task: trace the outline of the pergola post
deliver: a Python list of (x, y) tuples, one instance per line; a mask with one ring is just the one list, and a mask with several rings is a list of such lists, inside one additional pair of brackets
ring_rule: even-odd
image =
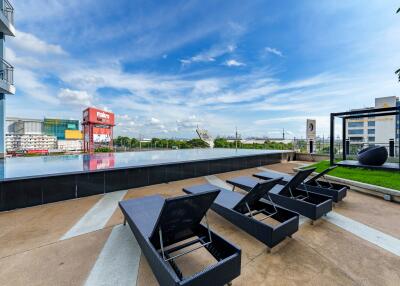
[(342, 151), (343, 155), (342, 156), (343, 160), (346, 160), (346, 153), (347, 155), (346, 150), (347, 152), (346, 147), (346, 127), (347, 129), (346, 122), (347, 122), (345, 117), (343, 118), (342, 119)]
[(330, 119), (330, 164), (331, 166), (334, 165), (334, 131), (335, 115), (332, 113), (331, 112)]

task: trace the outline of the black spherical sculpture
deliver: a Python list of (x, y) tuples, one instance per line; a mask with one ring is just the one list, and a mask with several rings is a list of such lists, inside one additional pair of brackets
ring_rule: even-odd
[(372, 166), (379, 166), (383, 165), (386, 161), (388, 157), (388, 153), (386, 147), (382, 146), (370, 146), (372, 147), (365, 148), (358, 152), (358, 160), (360, 164)]

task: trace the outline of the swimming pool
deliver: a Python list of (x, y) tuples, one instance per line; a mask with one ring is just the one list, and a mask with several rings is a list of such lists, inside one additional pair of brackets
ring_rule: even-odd
[(275, 154), (284, 152), (286, 151), (276, 150), (228, 149), (217, 149), (188, 149), (176, 150), (131, 152), (115, 153), (103, 153), (75, 155), (51, 156), (5, 158), (0, 166), (0, 180), (61, 174), (77, 173), (94, 171), (156, 165), (205, 160), (219, 159), (237, 157), (267, 154)]
[(117, 153), (110, 153), (86, 155), (51, 156), (16, 158), (8, 158), (2, 161), (0, 180), (0, 211), (37, 205), (117, 191), (197, 177), (266, 165), (281, 162), (282, 158), (290, 156), (291, 151), (274, 150), (220, 149), (188, 149), (184, 150), (152, 151)]

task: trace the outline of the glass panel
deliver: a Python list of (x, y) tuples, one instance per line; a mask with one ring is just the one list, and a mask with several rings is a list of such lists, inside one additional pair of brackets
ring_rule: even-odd
[(348, 130), (348, 134), (363, 134), (364, 132), (364, 130), (362, 129), (355, 129), (353, 130)]
[(348, 125), (348, 127), (362, 127), (364, 126), (364, 122), (349, 122)]

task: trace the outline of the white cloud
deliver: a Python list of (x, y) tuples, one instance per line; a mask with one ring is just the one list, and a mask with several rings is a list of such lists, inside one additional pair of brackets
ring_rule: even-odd
[(215, 58), (210, 56), (206, 54), (199, 54), (195, 56), (194, 55), (191, 59), (191, 62), (214, 62), (215, 60)]
[(236, 48), (236, 45), (228, 45), (228, 47), (227, 47), (229, 52), (233, 52)]
[(51, 89), (46, 85), (41, 82), (39, 76), (35, 73), (25, 68), (21, 68), (14, 71), (15, 84), (17, 88), (17, 91), (21, 91), (28, 96), (46, 103), (50, 104), (54, 104), (58, 103), (58, 99), (52, 95)]
[[(233, 128), (232, 126), (249, 123), (246, 113), (261, 120), (264, 112), (270, 117), (280, 114), (281, 121), (272, 120), (276, 126), (267, 125), (268, 129), (260, 127), (260, 123), (243, 125), (243, 134), (254, 135), (265, 135), (270, 128), (280, 126), (291, 131), (297, 136), (303, 134), (303, 124), (296, 125), (296, 129), (292, 127), (299, 117), (304, 118), (310, 116), (317, 118), (330, 112), (345, 110), (358, 106), (356, 102), (365, 102), (365, 98), (372, 98), (380, 95), (378, 91), (389, 95), (393, 90), (393, 82), (384, 82), (375, 76), (375, 81), (366, 81), (364, 77), (357, 78), (334, 74), (324, 73), (292, 81), (282, 82), (267, 71), (250, 71), (247, 75), (210, 77), (196, 74), (195, 78), (185, 75), (165, 75), (153, 73), (125, 73), (119, 65), (111, 66), (98, 66), (94, 68), (85, 68), (79, 67), (73, 70), (68, 69), (59, 73), (61, 80), (75, 91), (86, 91), (85, 95), (96, 94), (97, 89), (105, 87), (129, 90), (129, 93), (119, 96), (107, 98), (105, 104), (117, 112), (130, 115), (134, 114), (140, 117), (130, 120), (126, 120), (126, 124), (119, 124), (117, 131), (126, 132), (137, 135), (139, 131), (149, 137), (167, 133), (171, 136), (179, 136), (183, 134), (191, 133), (197, 124), (209, 129), (212, 133), (224, 132)], [(343, 107), (343, 101), (351, 96), (352, 100)], [(97, 105), (97, 98), (90, 97), (90, 103)], [(326, 127), (326, 124), (319, 124), (319, 131)], [(230, 112), (234, 104), (236, 112)], [(219, 114), (217, 118), (211, 116), (215, 113)], [(121, 122), (127, 118), (121, 116)], [(237, 116), (238, 112), (244, 116)], [(196, 114), (196, 118), (189, 118)]]
[(268, 53), (270, 53), (280, 57), (283, 57), (284, 56), (282, 52), (279, 50), (275, 48), (270, 47), (266, 47), (265, 50)]
[(229, 59), (231, 60), (227, 60), (225, 63), (226, 66), (230, 67), (234, 67), (245, 66), (245, 64), (234, 59)]
[(194, 93), (205, 94), (214, 94), (219, 91), (220, 91), (222, 82), (223, 80), (206, 79), (204, 80), (199, 80), (194, 82), (194, 87), (193, 91)]
[(156, 118), (152, 117), (150, 120), (151, 124), (157, 125), (155, 124), (160, 124), (160, 120)]
[(25, 51), (40, 54), (66, 55), (67, 54), (60, 45), (49, 44), (32, 34), (20, 31), (16, 31), (16, 37), (11, 39), (11, 43), (14, 48)]
[(187, 65), (191, 63), (192, 61), (189, 59), (181, 59), (178, 61), (180, 61), (182, 65)]
[(126, 114), (116, 114), (116, 119), (127, 120), (131, 120), (130, 116)]
[(198, 118), (194, 115), (192, 115), (187, 118), (183, 119), (180, 119), (176, 121), (177, 129), (180, 130), (194, 130), (196, 127), (201, 125), (204, 121)]
[(93, 96), (91, 96), (88, 92), (80, 90), (63, 89), (62, 88), (58, 94), (58, 98), (65, 104), (75, 105), (82, 106), (92, 106), (93, 104)]
[(200, 53), (196, 55), (189, 58), (183, 59), (179, 59), (183, 66), (184, 65), (188, 65), (192, 63), (201, 62), (212, 62), (216, 61), (217, 58), (229, 53), (232, 53), (236, 48), (236, 46), (232, 44), (227, 44), (222, 45), (217, 45), (212, 47), (208, 50)]

